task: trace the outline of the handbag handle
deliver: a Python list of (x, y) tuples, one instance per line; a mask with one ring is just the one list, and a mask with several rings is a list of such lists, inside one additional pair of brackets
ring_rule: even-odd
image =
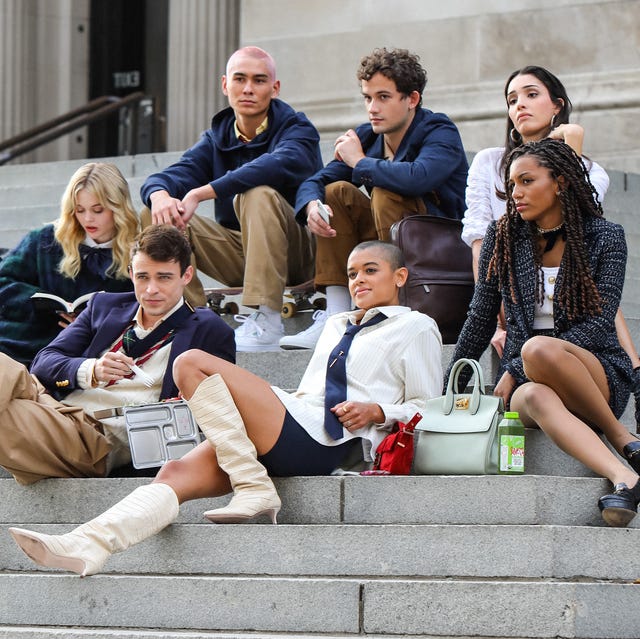
[(454, 387), (455, 393), (459, 393), (458, 383), (459, 375), (465, 366), (470, 366), (473, 370), (475, 377), (475, 382), (471, 396), (469, 409), (471, 414), (475, 415), (479, 409), (480, 403), (480, 395), (484, 393), (484, 382), (482, 369), (476, 360), (461, 358), (456, 361), (451, 370), (443, 403), (443, 411), (445, 415), (449, 415), (452, 411), (454, 406)]

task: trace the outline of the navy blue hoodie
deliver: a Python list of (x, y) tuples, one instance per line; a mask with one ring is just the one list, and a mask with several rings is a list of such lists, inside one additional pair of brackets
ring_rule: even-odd
[(296, 112), (286, 103), (278, 99), (272, 99), (268, 113), (268, 128), (248, 143), (241, 142), (236, 136), (234, 130), (235, 114), (230, 107), (219, 112), (212, 119), (211, 128), (205, 131), (198, 142), (183, 154), (179, 161), (162, 171), (149, 176), (141, 188), (141, 198), (146, 205), (150, 207), (150, 195), (157, 190), (165, 190), (173, 197), (181, 199), (192, 189), (210, 184), (216, 193), (215, 208), (216, 221), (226, 227), (239, 230), (239, 224), (233, 209), (233, 197), (257, 186), (269, 186), (277, 190), (293, 207), (297, 189), (302, 182), (322, 167), (318, 132), (303, 113)]
[(355, 129), (366, 157), (359, 161), (354, 169), (336, 159), (303, 183), (298, 192), (295, 207), (300, 222), (306, 220), (305, 206), (314, 199), (324, 200), (325, 186), (336, 181), (348, 181), (359, 187), (364, 186), (369, 193), (375, 187), (380, 187), (409, 198), (423, 197), (429, 213), (455, 219), (461, 219), (466, 208), (464, 200), (468, 165), (459, 132), (451, 120), (443, 113), (434, 113), (426, 109), (418, 109), (410, 126), (403, 138), (392, 161), (385, 160), (384, 135), (374, 133), (369, 122)]

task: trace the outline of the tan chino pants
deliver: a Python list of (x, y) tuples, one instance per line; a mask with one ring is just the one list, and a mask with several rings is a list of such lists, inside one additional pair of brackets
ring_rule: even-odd
[[(208, 218), (194, 215), (187, 227), (193, 253), (192, 266), (228, 287), (243, 287), (242, 303), (247, 306), (258, 306), (263, 304), (275, 310), (282, 309), (283, 293), (286, 285), (297, 285), (313, 278), (314, 260), (314, 241), (308, 229), (296, 222), (293, 207), (272, 187), (260, 186), (238, 195), (234, 198), (234, 209), (240, 225), (241, 231), (229, 229)], [(205, 299), (201, 283), (197, 279), (187, 287), (186, 295), (189, 302), (195, 305), (204, 305)], [(148, 208), (142, 215), (143, 227), (150, 223), (151, 218)]]
[(373, 189), (371, 199), (360, 189), (349, 182), (339, 181), (326, 186), (325, 203), (329, 205), (333, 213), (331, 224), (338, 234), (331, 238), (317, 237), (315, 285), (322, 288), (330, 285), (347, 286), (347, 259), (353, 248), (363, 241), (376, 240), (389, 241), (389, 230), (393, 223), (400, 220), (406, 215), (427, 213), (423, 198), (406, 198), (396, 193), (377, 187)]
[(59, 477), (105, 477), (107, 466), (107, 457), (111, 447), (106, 438), (99, 430), (99, 424), (85, 414), (81, 408), (65, 406), (50, 396), (35, 376), (30, 375), (25, 366), (13, 360), (4, 354), (0, 354), (0, 465), (10, 472), (20, 484), (30, 484), (44, 478)]

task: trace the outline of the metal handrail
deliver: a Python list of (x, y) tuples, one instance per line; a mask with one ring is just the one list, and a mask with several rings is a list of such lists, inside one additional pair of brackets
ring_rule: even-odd
[(136, 92), (123, 97), (111, 96), (103, 96), (95, 99), (83, 106), (72, 110), (5, 141), (0, 144), (0, 166), (19, 156), (86, 125), (105, 118), (122, 108), (138, 102), (145, 97), (143, 92)]

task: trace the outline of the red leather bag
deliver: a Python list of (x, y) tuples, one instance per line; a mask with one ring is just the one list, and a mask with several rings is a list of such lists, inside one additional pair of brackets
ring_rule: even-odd
[(406, 424), (398, 422), (392, 433), (385, 437), (376, 450), (376, 455), (373, 467), (373, 474), (409, 475), (413, 459), (414, 449), (414, 430), (416, 425), (422, 418), (421, 413), (416, 413), (412, 419)]

